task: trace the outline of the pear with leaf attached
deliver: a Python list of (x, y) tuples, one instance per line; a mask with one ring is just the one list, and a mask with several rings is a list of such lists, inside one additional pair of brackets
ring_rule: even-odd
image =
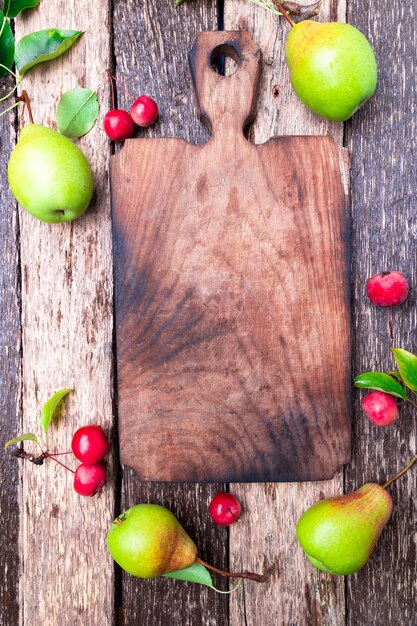
[(344, 121), (350, 118), (375, 92), (377, 81), (377, 67), (374, 52), (367, 38), (352, 25), (338, 22), (324, 23), (307, 20), (295, 24), (280, 3), (276, 4), (291, 26), (286, 43), (286, 59), (293, 88), (300, 100), (315, 113), (330, 120)]
[(350, 575), (364, 566), (391, 515), (393, 507), (392, 498), (385, 488), (406, 472), (417, 460), (417, 454), (402, 471), (382, 486), (375, 483), (367, 483), (353, 493), (319, 501), (310, 507), (299, 519), (296, 530), (297, 538), (311, 563), (320, 570), (338, 575)]
[(246, 578), (260, 582), (264, 582), (264, 577), (250, 572), (236, 573), (225, 572), (205, 563), (197, 555), (197, 547), (178, 521), (172, 512), (162, 506), (153, 504), (139, 504), (132, 507), (117, 517), (113, 522), (107, 534), (107, 546), (112, 557), (125, 571), (137, 577), (144, 578), (153, 578), (188, 568), (197, 562), (205, 567), (225, 576), (241, 578)]

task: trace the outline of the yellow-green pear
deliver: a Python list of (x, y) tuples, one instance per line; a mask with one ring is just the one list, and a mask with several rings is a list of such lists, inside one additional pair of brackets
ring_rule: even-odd
[(107, 545), (112, 557), (124, 570), (133, 575), (142, 578), (153, 578), (171, 572), (187, 568), (195, 562), (197, 555), (197, 550), (196, 546), (173, 514), (167, 509), (161, 506), (153, 504), (139, 504), (130, 508), (114, 520), (107, 535)]
[(377, 81), (377, 66), (373, 50), (368, 40), (357, 28), (345, 23), (323, 23), (307, 20), (294, 25), (289, 32), (286, 44), (286, 57), (292, 85), (297, 95), (304, 104), (317, 114), (330, 120), (344, 121), (351, 117), (375, 92)]
[(19, 203), (30, 213), (40, 220), (50, 223), (58, 223), (73, 220), (83, 214), (90, 202), (93, 191), (93, 178), (89, 164), (84, 154), (73, 142), (54, 130), (43, 126), (31, 123), (24, 127), (9, 160), (8, 169), (8, 178), (11, 191)]
[(355, 572), (365, 565), (384, 527), (391, 516), (393, 505), (391, 496), (385, 488), (375, 483), (369, 483), (352, 493), (319, 501), (309, 508), (299, 519), (296, 530), (298, 540), (308, 558), (314, 566), (323, 571), (338, 575), (347, 575)]

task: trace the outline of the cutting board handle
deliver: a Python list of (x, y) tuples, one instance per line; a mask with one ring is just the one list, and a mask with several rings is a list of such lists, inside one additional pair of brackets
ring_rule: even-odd
[[(241, 31), (217, 31), (199, 33), (189, 55), (189, 60), (198, 112), (201, 122), (208, 127), (214, 137), (220, 136), (224, 139), (224, 134), (237, 133), (242, 133), (244, 127), (254, 119), (255, 115), (261, 69), (262, 55), (261, 51), (249, 32)], [(218, 73), (215, 68), (216, 64), (223, 57), (231, 57), (237, 66), (236, 72), (228, 76), (224, 76)]]

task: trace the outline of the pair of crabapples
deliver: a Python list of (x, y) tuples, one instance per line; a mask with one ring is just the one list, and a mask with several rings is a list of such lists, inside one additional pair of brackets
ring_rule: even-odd
[(101, 462), (109, 450), (109, 442), (102, 428), (97, 425), (87, 425), (77, 430), (73, 437), (71, 446), (74, 454), (81, 463), (76, 470), (74, 476), (74, 489), (79, 495), (88, 496), (92, 496), (100, 492), (106, 480), (106, 469), (102, 462)]
[(142, 95), (135, 101), (131, 107), (130, 112), (120, 109), (113, 109), (106, 114), (103, 121), (103, 127), (108, 137), (114, 141), (123, 141), (133, 136), (134, 130), (134, 124), (144, 128), (154, 124), (159, 115), (159, 111), (157, 103), (150, 96)]
[[(397, 271), (387, 271), (375, 275), (370, 278), (367, 284), (367, 294), (370, 301), (380, 307), (389, 308), (400, 305), (406, 300), (409, 289), (408, 281), (403, 274)], [(365, 396), (362, 401), (362, 409), (371, 422), (377, 426), (384, 427), (390, 426), (397, 421), (399, 414), (397, 403), (394, 397), (386, 393), (379, 391), (373, 391)]]

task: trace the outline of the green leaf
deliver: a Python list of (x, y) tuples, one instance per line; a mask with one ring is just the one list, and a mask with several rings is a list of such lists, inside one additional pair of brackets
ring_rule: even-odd
[(36, 436), (32, 433), (27, 433), (15, 437), (9, 440), (5, 443), (5, 449), (14, 444), (24, 441), (29, 441), (38, 442), (38, 440)]
[(35, 7), (39, 4), (40, 0), (5, 0), (3, 10), (10, 18), (14, 18), (18, 16), (22, 11), (26, 9)]
[(180, 580), (193, 582), (213, 587), (212, 580), (211, 576), (208, 570), (202, 565), (196, 562), (189, 567), (185, 569), (172, 572), (164, 575), (166, 577)]
[(165, 577), (198, 583), (209, 587), (218, 593), (227, 595), (233, 593), (240, 585), (243, 580), (239, 580), (234, 588), (226, 591), (220, 590), (213, 586), (211, 576), (208, 570), (204, 566), (196, 562), (193, 565), (185, 569), (176, 571), (163, 575)]
[(391, 377), (392, 376), (400, 380), (401, 380), (401, 376), (399, 372), (397, 371), (391, 371), (388, 373)]
[(355, 387), (361, 388), (374, 389), (372, 390), (382, 391), (389, 394), (406, 400), (407, 398), (406, 392), (399, 382), (389, 375), (381, 372), (368, 372), (358, 375), (354, 380)]
[(415, 391), (417, 391), (417, 356), (405, 350), (397, 348), (391, 348), (402, 379), (406, 386)]
[(57, 127), (60, 132), (67, 137), (72, 138), (80, 137), (86, 134), (94, 125), (98, 117), (99, 107), (96, 93), (89, 89), (79, 88), (63, 94), (59, 102), (57, 110)]
[(46, 433), (52, 420), (56, 418), (57, 411), (61, 403), (65, 397), (69, 392), (73, 391), (73, 389), (64, 389), (55, 393), (46, 403), (43, 407), (41, 412), (40, 421), (40, 425)]
[(21, 75), (39, 63), (55, 59), (68, 50), (82, 33), (82, 31), (59, 30), (55, 28), (45, 30), (37, 31), (27, 35), (20, 40), (16, 45), (15, 54), (15, 63)]
[(0, 79), (8, 73), (7, 70), (11, 68), (13, 64), (15, 51), (15, 42), (13, 33), (9, 22), (1, 10), (0, 13)]

